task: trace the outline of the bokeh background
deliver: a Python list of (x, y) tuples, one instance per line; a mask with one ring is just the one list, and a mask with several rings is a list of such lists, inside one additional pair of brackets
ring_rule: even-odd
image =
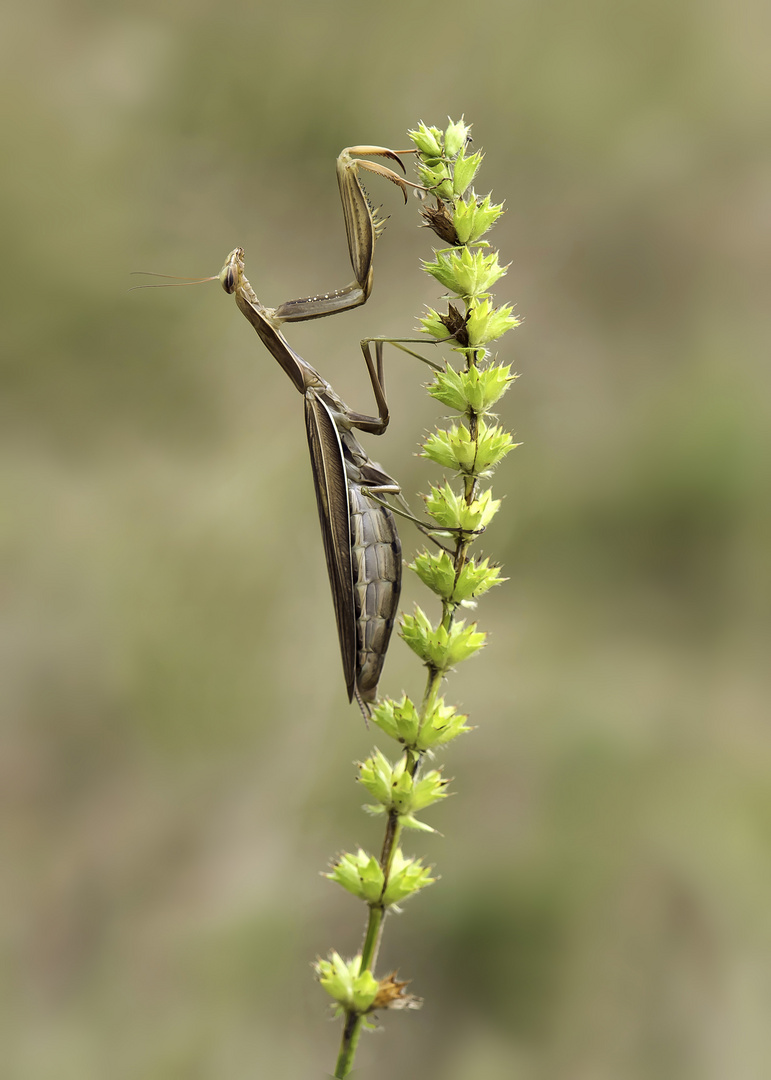
[[(212, 275), (234, 245), (245, 246), (250, 280), (267, 304), (350, 281), (333, 163), (341, 147), (361, 141), (403, 147), (407, 127), (464, 113), (487, 157), (478, 182), (509, 208), (493, 236), (510, 268), (497, 291), (525, 320), (501, 345), (521, 376), (501, 412), (523, 443), (497, 475), (504, 506), (483, 544), (510, 578), (478, 611), (491, 645), (447, 687), (478, 727), (447, 754), (458, 795), (430, 816), (442, 837), (415, 836), (411, 847), (436, 866), (442, 881), (388, 923), (380, 968), (397, 968), (426, 1003), (421, 1013), (387, 1015), (358, 1055), (361, 1080), (762, 1080), (771, 1052), (771, 736), (769, 732), (770, 487), (768, 13), (752, 0), (445, 3), (88, 2), (42, 0), (5, 8), (2, 19), (2, 522), (3, 538), (0, 921), (3, 935), (2, 1074), (15, 1080), (314, 1080), (332, 1071), (339, 1035), (308, 967), (315, 954), (357, 949), (364, 920), (359, 904), (318, 875), (336, 850), (379, 844), (380, 826), (362, 814), (352, 766), (377, 740), (345, 700), (298, 396), (218, 285), (128, 293), (130, 270)], [(375, 292), (363, 310), (291, 330), (291, 340), (358, 409), (372, 401), (356, 343), (367, 334), (407, 335), (438, 290), (418, 269), (432, 239), (391, 186), (373, 179), (369, 190), (392, 218), (377, 251)], [(392, 428), (371, 450), (414, 499), (434, 475), (414, 452), (437, 415), (418, 365), (395, 355), (389, 370)], [(419, 692), (422, 674), (406, 647), (394, 641), (381, 688)], [(421, 597), (408, 581), (404, 606)], [(404, 526), (407, 555), (418, 542)]]

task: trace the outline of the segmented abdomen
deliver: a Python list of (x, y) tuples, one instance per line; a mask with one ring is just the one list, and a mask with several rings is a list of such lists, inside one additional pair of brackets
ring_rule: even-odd
[(358, 485), (349, 483), (353, 577), (357, 635), (356, 685), (363, 701), (374, 701), (378, 683), (394, 622), (400, 594), (402, 566), (400, 542), (392, 513), (363, 495)]

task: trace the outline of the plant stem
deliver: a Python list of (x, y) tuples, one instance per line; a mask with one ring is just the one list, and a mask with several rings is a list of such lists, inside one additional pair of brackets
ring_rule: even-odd
[[(336, 1069), (334, 1076), (341, 1079), (348, 1075), (353, 1064), (364, 1018), (361, 1014), (346, 1010), (345, 1019)], [(382, 903), (370, 905), (360, 967), (361, 971), (372, 970), (377, 957), (384, 924), (385, 910)], [(398, 842), (402, 827), (397, 814), (389, 813), (380, 859), (380, 863), (384, 876), (383, 894), (387, 888), (393, 858)]]
[(341, 1043), (334, 1076), (337, 1080), (343, 1080), (348, 1076), (353, 1064), (363, 1021), (363, 1016), (354, 1012), (346, 1012), (346, 1016)]
[(414, 616), (404, 615), (400, 633), (427, 667), (427, 681), (420, 706), (405, 694), (401, 702), (386, 698), (374, 711), (375, 723), (401, 744), (404, 756), (394, 765), (378, 750), (361, 765), (360, 779), (386, 812), (386, 825), (379, 859), (363, 851), (343, 856), (328, 875), (368, 904), (367, 926), (360, 955), (346, 962), (335, 951), (316, 965), (323, 985), (343, 1009), (344, 1025), (334, 1077), (343, 1080), (350, 1075), (366, 1015), (380, 1009), (417, 1007), (421, 1002), (402, 990), (408, 983), (396, 981), (396, 972), (379, 979), (374, 974), (388, 907), (434, 880), (418, 858), (404, 858), (399, 845), (404, 826), (429, 829), (413, 815), (444, 796), (441, 770), (430, 770), (420, 777), (423, 758), (470, 728), (455, 708), (446, 706), (440, 693), (446, 674), (485, 645), (485, 634), (455, 618), (459, 606), (473, 607), (477, 597), (500, 582), (500, 568), (470, 556), (471, 545), (486, 528), (499, 506), (484, 481), (514, 445), (511, 435), (486, 419), (516, 376), (493, 360), (487, 346), (519, 323), (510, 306), (493, 307), (490, 288), (506, 271), (483, 237), (504, 209), (476, 195), (470, 185), (482, 159), (479, 151), (469, 155), (469, 130), (462, 120), (441, 131), (421, 125), (409, 135), (418, 149), (420, 180), (437, 203), (422, 210), (423, 221), (447, 244), (423, 268), (464, 305), (465, 313), (449, 302), (446, 315), (429, 308), (421, 323), (425, 333), (437, 343), (455, 341), (454, 351), (463, 355), (463, 367), (429, 363), (435, 372), (430, 394), (463, 417), (463, 422), (432, 434), (423, 445), (423, 455), (458, 476), (461, 490), (432, 485), (426, 508), (444, 536), (454, 535), (454, 543), (439, 543), (442, 555), (422, 551), (411, 567), (441, 601), (441, 621), (436, 627), (419, 606)]

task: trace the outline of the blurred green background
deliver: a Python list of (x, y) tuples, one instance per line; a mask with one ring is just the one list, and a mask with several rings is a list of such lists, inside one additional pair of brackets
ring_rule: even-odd
[[(380, 826), (362, 815), (352, 766), (376, 740), (345, 699), (298, 395), (218, 286), (128, 293), (130, 270), (215, 274), (232, 246), (245, 246), (249, 278), (266, 304), (342, 285), (351, 280), (333, 165), (341, 147), (362, 141), (404, 147), (406, 128), (464, 113), (486, 158), (477, 189), (506, 200), (508, 213), (492, 235), (510, 269), (498, 292), (525, 320), (501, 345), (522, 376), (501, 410), (523, 444), (497, 476), (504, 506), (483, 545), (511, 578), (478, 611), (491, 645), (447, 687), (478, 727), (447, 755), (458, 795), (429, 817), (444, 835), (411, 840), (442, 880), (388, 923), (380, 969), (397, 968), (426, 1003), (421, 1013), (384, 1016), (385, 1032), (364, 1038), (357, 1065), (366, 1080), (762, 1080), (771, 1049), (771, 737), (769, 733), (770, 522), (768, 16), (754, 0), (406, 4), (36, 2), (2, 14), (3, 460), (2, 802), (3, 1074), (15, 1080), (307, 1080), (332, 1071), (339, 1036), (308, 966), (317, 953), (356, 951), (364, 921), (360, 904), (318, 876), (336, 850), (379, 844)], [(355, 408), (371, 407), (357, 340), (367, 334), (407, 335), (438, 289), (418, 269), (432, 239), (392, 187), (373, 178), (368, 188), (392, 219), (378, 248), (374, 296), (360, 311), (291, 330), (290, 338)], [(413, 455), (437, 410), (420, 388), (426, 373), (397, 354), (389, 369), (392, 428), (371, 450), (414, 499), (436, 475)], [(419, 691), (423, 678), (408, 649), (394, 641), (381, 689)], [(421, 591), (408, 581), (403, 602), (409, 608)], [(407, 556), (418, 539), (402, 528)]]

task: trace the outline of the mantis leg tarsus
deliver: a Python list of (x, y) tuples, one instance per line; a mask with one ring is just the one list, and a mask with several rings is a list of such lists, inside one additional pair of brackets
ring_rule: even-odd
[(428, 342), (424, 339), (395, 339), (388, 337), (377, 336), (366, 338), (361, 340), (360, 344), (366, 359), (368, 345), (373, 342), (380, 346), (380, 353), (382, 358), (382, 344), (392, 344), (401, 351), (419, 360), (426, 365), (436, 371), (444, 371), (443, 367), (411, 349), (404, 347), (408, 344), (440, 344), (440, 342)]

